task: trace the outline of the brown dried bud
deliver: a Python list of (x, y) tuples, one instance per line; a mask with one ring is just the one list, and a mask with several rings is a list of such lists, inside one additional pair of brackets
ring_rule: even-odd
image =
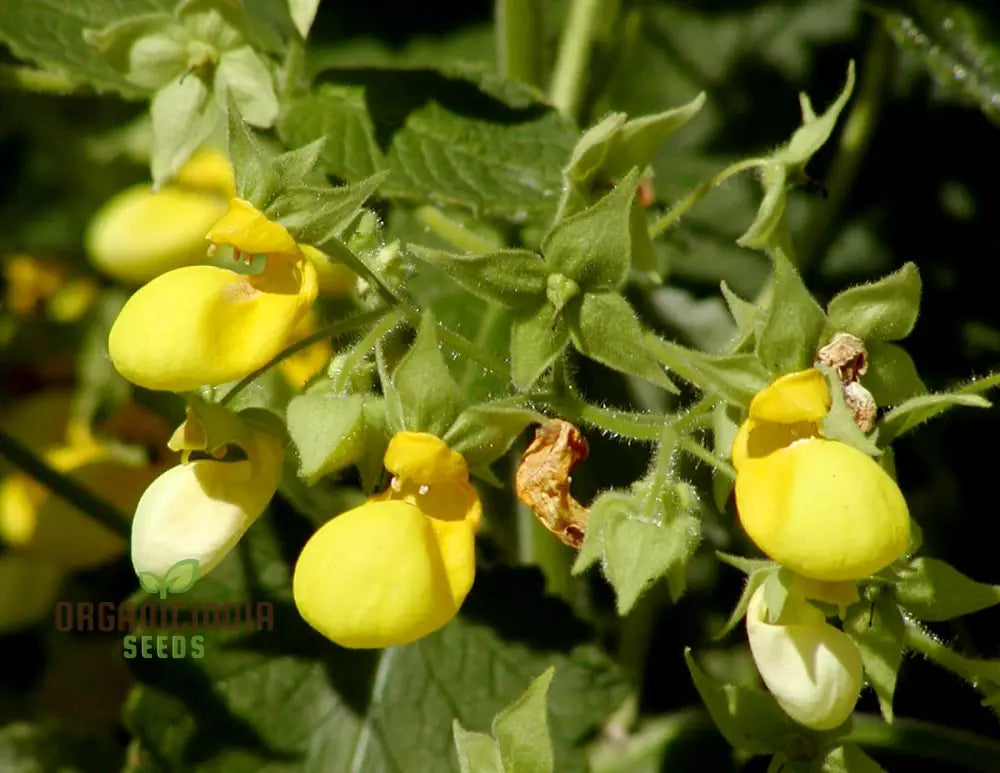
[(515, 490), (519, 499), (529, 507), (544, 526), (566, 544), (578, 550), (582, 544), (590, 512), (570, 495), (569, 488), (571, 482), (570, 471), (589, 454), (586, 440), (574, 425), (561, 419), (552, 419), (536, 428), (535, 438), (523, 454), (515, 478)]
[(855, 381), (844, 385), (843, 389), (846, 404), (851, 410), (856, 424), (863, 432), (867, 433), (874, 427), (877, 414), (877, 405), (871, 393), (859, 383)]
[(816, 358), (816, 364), (825, 364), (835, 369), (842, 383), (847, 384), (854, 382), (867, 371), (868, 365), (867, 351), (863, 340), (849, 333), (843, 332), (837, 332), (828, 344), (818, 350)]

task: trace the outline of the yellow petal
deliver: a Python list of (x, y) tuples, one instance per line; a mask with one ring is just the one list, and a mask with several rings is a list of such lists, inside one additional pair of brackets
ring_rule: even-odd
[(49, 615), (57, 598), (62, 579), (62, 572), (55, 565), (20, 555), (7, 553), (0, 556), (0, 634), (34, 625)]
[(428, 486), (424, 494), (419, 494), (411, 500), (429, 520), (437, 538), (443, 562), (446, 568), (450, 588), (456, 604), (460, 604), (470, 590), (474, 580), (475, 563), (474, 548), (474, 536), (481, 522), (481, 504), (475, 489), (467, 482), (457, 483), (441, 483)]
[[(342, 646), (356, 648), (385, 647), (410, 643), (445, 625), (457, 612), (462, 599), (455, 598), (438, 542), (430, 520), (411, 504), (403, 501), (370, 501), (331, 520), (312, 536), (300, 555), (294, 571), (293, 592), (297, 608), (304, 619), (326, 637)], [(465, 529), (465, 562), (474, 567), (473, 530)], [(461, 551), (448, 548), (453, 557)]]
[(852, 713), (860, 693), (862, 676), (862, 665), (859, 649), (846, 634), (825, 622), (821, 612), (814, 609), (815, 615), (805, 615), (808, 621), (776, 624), (768, 623), (762, 586), (752, 595), (748, 608), (746, 622), (750, 649), (763, 681), (784, 711), (797, 722), (817, 730), (829, 730), (842, 724)]
[(384, 458), (385, 467), (401, 479), (418, 484), (431, 484), (445, 482), (468, 482), (468, 467), (462, 455), (450, 449), (440, 438), (428, 433), (404, 431), (395, 435), (389, 443)]
[(812, 437), (758, 459), (745, 459), (736, 479), (736, 502), (740, 519), (748, 535), (764, 553), (800, 575), (823, 581), (851, 580), (871, 575), (901, 556), (908, 544), (910, 527), (907, 505), (896, 483), (872, 458), (844, 443)]
[(214, 244), (227, 244), (247, 254), (270, 254), (299, 255), (299, 249), (294, 239), (283, 226), (270, 220), (249, 202), (239, 198), (232, 198), (229, 203), (229, 210), (210, 229), (206, 238)]
[(204, 262), (207, 250), (204, 233), (226, 212), (226, 200), (217, 194), (169, 186), (156, 193), (147, 185), (137, 185), (121, 192), (104, 204), (88, 225), (85, 244), (91, 261), (102, 273), (125, 282), (143, 283), (172, 269)]
[(749, 417), (759, 422), (793, 423), (802, 421), (814, 422), (826, 416), (829, 411), (831, 400), (825, 378), (816, 368), (781, 376), (755, 396), (749, 407)]
[(193, 266), (166, 273), (138, 290), (123, 307), (109, 334), (109, 353), (116, 368), (127, 379), (145, 388), (179, 391), (190, 390), (205, 384), (217, 384), (239, 379), (267, 363), (286, 346), (289, 335), (316, 298), (316, 272), (307, 261), (296, 263), (277, 261), (259, 276), (247, 276), (213, 266)]
[(801, 421), (789, 423), (781, 423), (758, 420), (750, 417), (741, 425), (734, 439), (731, 455), (735, 467), (738, 472), (747, 460), (757, 460), (789, 446), (797, 440), (819, 436), (818, 424), (808, 421)]
[(236, 196), (233, 170), (226, 155), (222, 152), (213, 148), (205, 148), (195, 153), (180, 169), (175, 178), (175, 183), (181, 186), (219, 193), (227, 199)]

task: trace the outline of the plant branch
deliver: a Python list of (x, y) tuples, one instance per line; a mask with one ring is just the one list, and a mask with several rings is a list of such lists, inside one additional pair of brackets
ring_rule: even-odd
[(549, 90), (550, 101), (563, 115), (572, 120), (579, 120), (579, 114), (586, 87), (586, 79), (598, 24), (605, 5), (601, 0), (572, 0), (563, 32)]
[(965, 769), (989, 773), (1000, 769), (1000, 742), (962, 730), (914, 719), (896, 718), (891, 726), (878, 717), (856, 713), (853, 719), (851, 732), (844, 740), (869, 748), (882, 749), (896, 753), (941, 761), (949, 771), (959, 766)]
[(497, 56), (500, 74), (505, 80), (519, 81), (535, 86), (540, 85), (540, 54), (544, 50), (541, 0), (495, 0), (495, 31)]

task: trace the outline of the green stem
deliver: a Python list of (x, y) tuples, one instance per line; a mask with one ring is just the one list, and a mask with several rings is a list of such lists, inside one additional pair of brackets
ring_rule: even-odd
[(377, 309), (361, 313), (323, 328), (281, 351), (267, 363), (249, 374), (232, 387), (218, 402), (221, 406), (229, 403), (235, 396), (265, 372), (288, 357), (321, 340), (338, 337), (359, 328), (365, 327), (376, 322), (386, 314), (386, 309)]
[(992, 703), (1000, 695), (1000, 660), (986, 660), (967, 657), (956, 652), (935, 637), (916, 622), (906, 618), (904, 633), (904, 647), (923, 655), (933, 662), (959, 676), (978, 690)]
[(352, 347), (350, 352), (345, 358), (336, 376), (333, 380), (333, 392), (338, 393), (343, 391), (351, 375), (355, 371), (369, 351), (375, 346), (379, 339), (400, 322), (402, 315), (399, 311), (394, 310), (385, 314), (383, 318), (375, 323), (369, 331)]
[(736, 471), (730, 464), (707, 449), (689, 435), (682, 435), (679, 439), (679, 445), (681, 449), (692, 455), (714, 468), (718, 470), (732, 480), (736, 480)]
[(620, 436), (643, 441), (654, 441), (659, 439), (664, 422), (674, 417), (654, 414), (637, 413), (591, 405), (572, 392), (568, 391), (559, 395), (546, 394), (535, 397), (532, 401), (547, 407), (551, 413), (570, 417), (581, 423), (591, 425)]
[(495, 26), (497, 57), (500, 75), (507, 80), (514, 80), (537, 86), (540, 82), (540, 55), (543, 50), (543, 18), (540, 0), (495, 0)]
[(986, 773), (1000, 769), (1000, 742), (965, 731), (918, 720), (897, 718), (888, 726), (880, 717), (856, 714), (853, 719), (851, 732), (845, 740), (869, 748), (882, 749), (902, 755), (920, 757), (939, 761), (944, 765), (942, 769), (955, 770), (957, 766)]
[(12, 65), (0, 65), (0, 89), (9, 90), (19, 90), (37, 93), (66, 96), (82, 92), (87, 89), (83, 83), (74, 80), (63, 74), (29, 67)]
[(289, 40), (285, 58), (281, 84), (284, 95), (288, 96), (303, 90), (308, 83), (304, 76), (305, 54), (305, 42), (296, 35)]
[[(481, 364), (502, 378), (509, 378), (509, 369), (505, 361), (483, 349), (479, 348), (462, 336), (437, 323), (436, 332), (441, 342), (463, 355)], [(415, 323), (419, 324), (419, 315)]]
[(495, 251), (502, 248), (504, 244), (495, 242), (475, 232), (468, 229), (461, 223), (451, 219), (438, 209), (430, 205), (423, 205), (414, 210), (414, 215), (420, 223), (457, 248), (469, 252), (481, 253)]
[(598, 24), (605, 6), (602, 0), (572, 0), (563, 32), (549, 90), (550, 101), (563, 115), (572, 120), (578, 120), (580, 110), (587, 84), (586, 79)]
[(0, 431), (0, 454), (55, 494), (80, 510), (85, 514), (114, 533), (128, 540), (131, 532), (129, 518), (116, 507), (80, 484), (57, 471), (28, 448), (12, 437)]
[(732, 164), (724, 169), (708, 180), (700, 184), (674, 205), (649, 228), (650, 237), (655, 238), (664, 232), (714, 188), (731, 177), (746, 170), (760, 167), (770, 162), (766, 159), (756, 158), (750, 158)]
[(836, 233), (834, 225), (838, 219), (855, 181), (862, 161), (871, 143), (891, 71), (895, 47), (882, 25), (875, 25), (868, 44), (861, 70), (862, 75), (858, 94), (845, 120), (827, 183), (827, 200), (814, 209), (800, 238), (799, 269), (804, 273), (809, 267), (828, 247)]

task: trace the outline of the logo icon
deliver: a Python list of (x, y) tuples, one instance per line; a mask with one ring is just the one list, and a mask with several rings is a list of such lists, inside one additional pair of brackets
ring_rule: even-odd
[(171, 566), (161, 578), (150, 572), (139, 572), (138, 577), (141, 587), (145, 592), (159, 595), (160, 600), (165, 600), (169, 593), (179, 594), (188, 591), (195, 583), (198, 577), (199, 563), (198, 559), (184, 559)]

